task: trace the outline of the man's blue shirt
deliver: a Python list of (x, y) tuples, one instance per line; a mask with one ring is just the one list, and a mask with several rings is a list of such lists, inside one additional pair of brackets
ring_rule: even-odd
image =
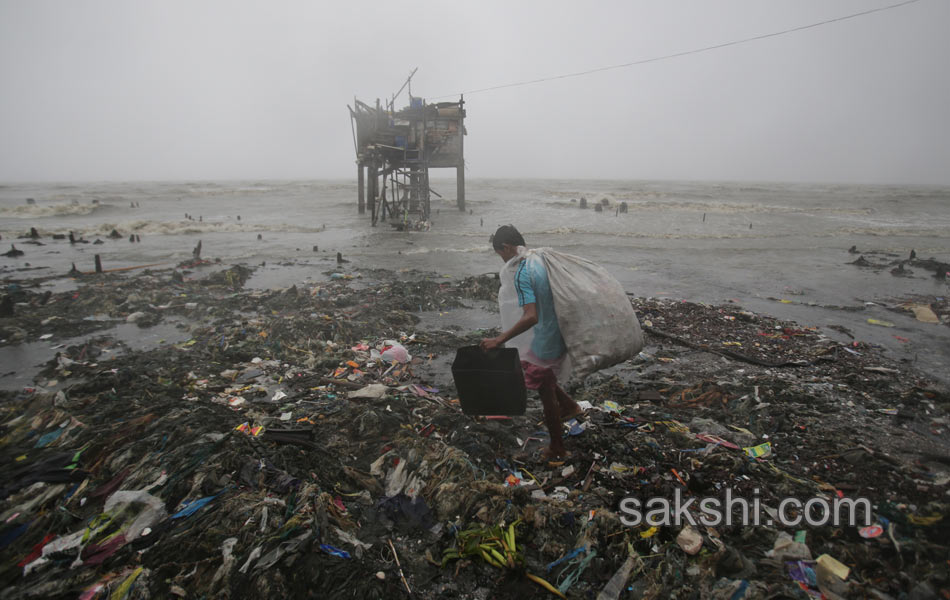
[(533, 339), (531, 349), (538, 358), (549, 360), (558, 358), (565, 354), (567, 349), (559, 328), (547, 272), (541, 260), (522, 260), (518, 266), (514, 278), (514, 283), (518, 296), (519, 306), (535, 303), (538, 321), (533, 330)]

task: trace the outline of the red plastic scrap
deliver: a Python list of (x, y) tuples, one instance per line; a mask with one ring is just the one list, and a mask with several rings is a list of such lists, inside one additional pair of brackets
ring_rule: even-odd
[(18, 563), (18, 567), (23, 567), (32, 562), (41, 556), (43, 546), (44, 546), (55, 538), (55, 534), (47, 534), (38, 544), (34, 546), (32, 550), (23, 560)]
[(333, 500), (335, 506), (345, 514), (347, 510), (346, 506), (343, 504), (342, 499), (338, 496), (336, 496)]

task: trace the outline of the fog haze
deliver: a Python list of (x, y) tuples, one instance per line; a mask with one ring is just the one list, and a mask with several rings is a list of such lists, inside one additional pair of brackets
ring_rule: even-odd
[[(895, 3), (852, 0), (568, 2), (394, 2), (100, 1), (65, 2), (0, 0), (0, 181), (340, 178), (355, 179), (354, 149), (347, 108), (355, 96), (369, 103), (396, 92), (413, 68), (412, 93), (430, 101), (453, 100), (465, 91), (468, 177), (748, 180), (950, 184), (950, 71), (945, 64), (950, 52), (950, 2), (930, 0), (770, 38), (620, 69), (480, 92), (475, 90), (659, 57), (798, 27)], [(396, 106), (409, 102), (405, 91)]]

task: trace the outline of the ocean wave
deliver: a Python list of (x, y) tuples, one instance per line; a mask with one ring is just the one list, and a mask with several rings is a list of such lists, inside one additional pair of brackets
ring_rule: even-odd
[(488, 244), (483, 244), (478, 246), (464, 247), (457, 248), (449, 247), (419, 247), (401, 251), (403, 255), (427, 254), (435, 252), (444, 253), (457, 253), (488, 252), (492, 250)]
[(552, 229), (522, 232), (524, 236), (547, 235), (578, 235), (641, 239), (685, 239), (689, 240), (752, 239), (773, 239), (793, 237), (810, 238), (821, 238), (849, 236), (899, 237), (927, 238), (925, 237), (943, 237), (945, 229), (941, 228), (924, 228), (866, 227), (862, 228), (848, 227), (830, 229), (822, 231), (774, 231), (750, 230), (720, 233), (686, 232), (652, 232), (592, 230), (574, 227), (558, 227)]
[[(706, 201), (631, 199), (619, 199), (605, 195), (602, 199), (607, 199), (609, 210), (613, 210), (622, 202), (627, 202), (628, 212), (647, 211), (680, 212), (726, 214), (797, 214), (806, 215), (810, 214), (859, 216), (873, 214), (873, 209), (866, 207), (853, 207), (847, 208), (832, 206), (782, 206), (753, 203), (737, 203)], [(550, 203), (559, 206), (577, 206), (576, 202), (566, 203), (560, 200)], [(588, 200), (588, 210), (601, 201)]]
[[(310, 227), (284, 223), (270, 224), (259, 224), (235, 222), (202, 222), (192, 221), (160, 222), (145, 220), (138, 220), (125, 222), (103, 223), (85, 228), (71, 230), (86, 237), (104, 236), (110, 234), (114, 230), (124, 235), (132, 233), (143, 235), (181, 235), (211, 233), (257, 233), (266, 232), (289, 233), (315, 233), (324, 231), (324, 227)], [(55, 233), (68, 233), (67, 229)]]
[(63, 203), (59, 204), (27, 204), (8, 207), (0, 207), (0, 216), (26, 219), (33, 218), (44, 218), (71, 215), (80, 216), (92, 214), (98, 211), (104, 211), (112, 209), (113, 205), (97, 203)]
[(896, 227), (846, 227), (837, 229), (828, 233), (828, 235), (845, 235), (862, 236), (885, 237), (945, 237), (946, 233), (946, 227), (925, 228), (919, 227), (910, 228)]
[(356, 182), (294, 181), (279, 182), (223, 182), (181, 183), (163, 190), (158, 190), (162, 195), (177, 196), (188, 198), (221, 196), (226, 195), (246, 195), (265, 194), (284, 195), (298, 193), (321, 193), (345, 190), (356, 190)]
[[(876, 237), (939, 238), (945, 236), (943, 227), (839, 227), (805, 232), (801, 230), (747, 229), (727, 231), (679, 231), (659, 230), (637, 231), (607, 231), (592, 228), (562, 226), (548, 229), (528, 230), (521, 232), (529, 239), (536, 236), (579, 236), (623, 239), (688, 240), (750, 240), (763, 239), (852, 237), (859, 236)], [(84, 228), (70, 230), (87, 238), (107, 236), (115, 229), (126, 238), (129, 234), (174, 236), (210, 233), (272, 233), (313, 234), (327, 231), (323, 226), (307, 226), (290, 223), (201, 222), (193, 221), (160, 222), (145, 220), (134, 220), (122, 222), (106, 222)], [(451, 233), (452, 238), (479, 240), (460, 247), (444, 246), (430, 247), (423, 246), (402, 250), (403, 254), (422, 254), (436, 251), (445, 252), (482, 252), (491, 249), (482, 241), (487, 235), (481, 231)], [(41, 234), (61, 233), (68, 234), (70, 229), (44, 231), (41, 227)]]

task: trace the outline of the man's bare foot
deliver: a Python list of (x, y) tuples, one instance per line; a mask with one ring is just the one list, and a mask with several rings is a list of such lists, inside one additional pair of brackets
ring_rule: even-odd
[(565, 410), (566, 409), (562, 409), (562, 414), (561, 421), (564, 422), (570, 421), (570, 420), (584, 415), (585, 411), (579, 405), (575, 404), (574, 408)]
[(557, 458), (566, 458), (570, 457), (571, 453), (562, 447), (557, 449), (550, 447), (543, 449), (540, 456), (546, 460)]

